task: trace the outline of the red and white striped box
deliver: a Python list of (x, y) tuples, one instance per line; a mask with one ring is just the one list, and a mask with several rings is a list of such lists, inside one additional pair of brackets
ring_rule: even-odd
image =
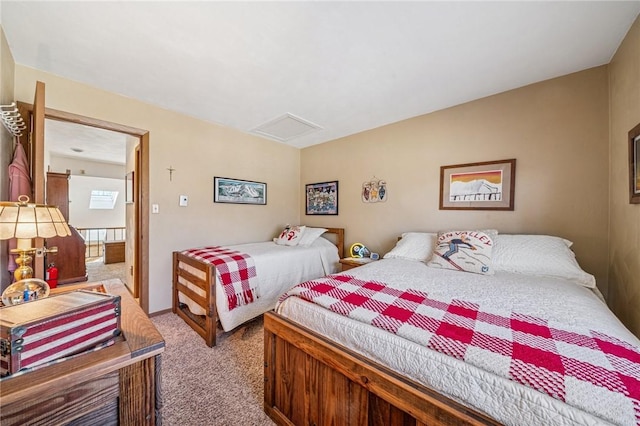
[(121, 309), (120, 296), (82, 290), (78, 290), (25, 303), (0, 308), (0, 376), (7, 376), (24, 369), (29, 369), (87, 350), (111, 340), (120, 334), (120, 315)]

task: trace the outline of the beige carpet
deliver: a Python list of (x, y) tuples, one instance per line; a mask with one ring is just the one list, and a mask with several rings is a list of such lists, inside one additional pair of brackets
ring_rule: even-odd
[(262, 316), (228, 333), (218, 331), (217, 346), (213, 348), (206, 347), (203, 339), (175, 314), (168, 313), (151, 318), (153, 322), (165, 339), (166, 349), (162, 356), (162, 392), (164, 406), (162, 412), (163, 424), (184, 426), (201, 425), (270, 425), (274, 424), (263, 411), (263, 353), (264, 341)]
[(106, 264), (105, 265), (102, 258), (94, 258), (96, 259), (91, 259), (86, 262), (87, 277), (89, 282), (101, 281), (107, 279), (119, 278), (122, 282), (127, 283), (126, 264), (125, 262)]

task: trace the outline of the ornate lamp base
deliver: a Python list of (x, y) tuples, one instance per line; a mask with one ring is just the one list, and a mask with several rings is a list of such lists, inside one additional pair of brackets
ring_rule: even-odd
[(31, 266), (32, 257), (31, 254), (35, 253), (36, 249), (32, 248), (27, 249), (12, 249), (11, 252), (13, 254), (19, 254), (15, 261), (18, 267), (14, 272), (14, 276), (16, 281), (18, 281), (29, 278), (33, 278), (33, 270)]

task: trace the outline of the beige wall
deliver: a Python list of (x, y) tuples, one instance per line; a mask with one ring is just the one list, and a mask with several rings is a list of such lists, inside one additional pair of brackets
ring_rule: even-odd
[[(0, 104), (5, 105), (10, 104), (14, 99), (14, 74), (15, 64), (1, 25), (0, 27)], [(13, 148), (13, 139), (10, 133), (0, 123), (0, 171), (0, 201), (8, 200), (9, 195), (8, 190), (8, 176), (6, 172), (8, 166), (12, 160)], [(0, 241), (0, 289), (4, 289), (4, 283), (10, 282), (10, 276), (7, 271), (7, 241)]]
[(610, 75), (610, 238), (608, 303), (616, 314), (631, 331), (640, 337), (640, 204), (629, 204), (629, 157), (628, 132), (640, 122), (640, 18), (638, 18), (628, 33), (609, 65)]
[[(150, 204), (159, 204), (160, 214), (150, 214), (149, 310), (153, 312), (171, 308), (171, 283), (172, 251), (211, 243), (228, 244), (271, 239), (284, 224), (298, 222), (300, 153), (298, 149), (185, 116), (17, 64), (15, 72), (15, 96), (19, 101), (32, 102), (36, 80), (46, 82), (46, 107), (134, 127), (150, 131)], [(267, 182), (268, 206), (213, 204), (213, 176), (220, 176)], [(178, 199), (181, 194), (189, 196), (189, 207), (178, 207)], [(169, 180), (168, 166), (174, 167), (173, 180)]]
[[(496, 228), (503, 233), (530, 233), (559, 235), (575, 242), (574, 249), (583, 268), (596, 276), (600, 289), (607, 290), (608, 169), (608, 74), (606, 65), (507, 92), (305, 149), (301, 158), (301, 185), (339, 179), (339, 215), (330, 217), (304, 216), (304, 198), (301, 202), (301, 216), (306, 223), (318, 225), (325, 224), (346, 227), (346, 243), (362, 242), (382, 254), (391, 249), (397, 237), (405, 231), (435, 231), (447, 228)], [(439, 211), (439, 166), (516, 158), (515, 211)], [(362, 183), (374, 177), (387, 181), (388, 202), (365, 205), (360, 198)]]

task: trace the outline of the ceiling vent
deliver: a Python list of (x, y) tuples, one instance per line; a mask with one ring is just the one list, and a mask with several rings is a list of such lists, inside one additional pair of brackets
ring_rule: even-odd
[(253, 129), (252, 132), (280, 141), (285, 142), (297, 137), (322, 129), (320, 126), (300, 118), (288, 113), (287, 113), (282, 116), (261, 125)]

